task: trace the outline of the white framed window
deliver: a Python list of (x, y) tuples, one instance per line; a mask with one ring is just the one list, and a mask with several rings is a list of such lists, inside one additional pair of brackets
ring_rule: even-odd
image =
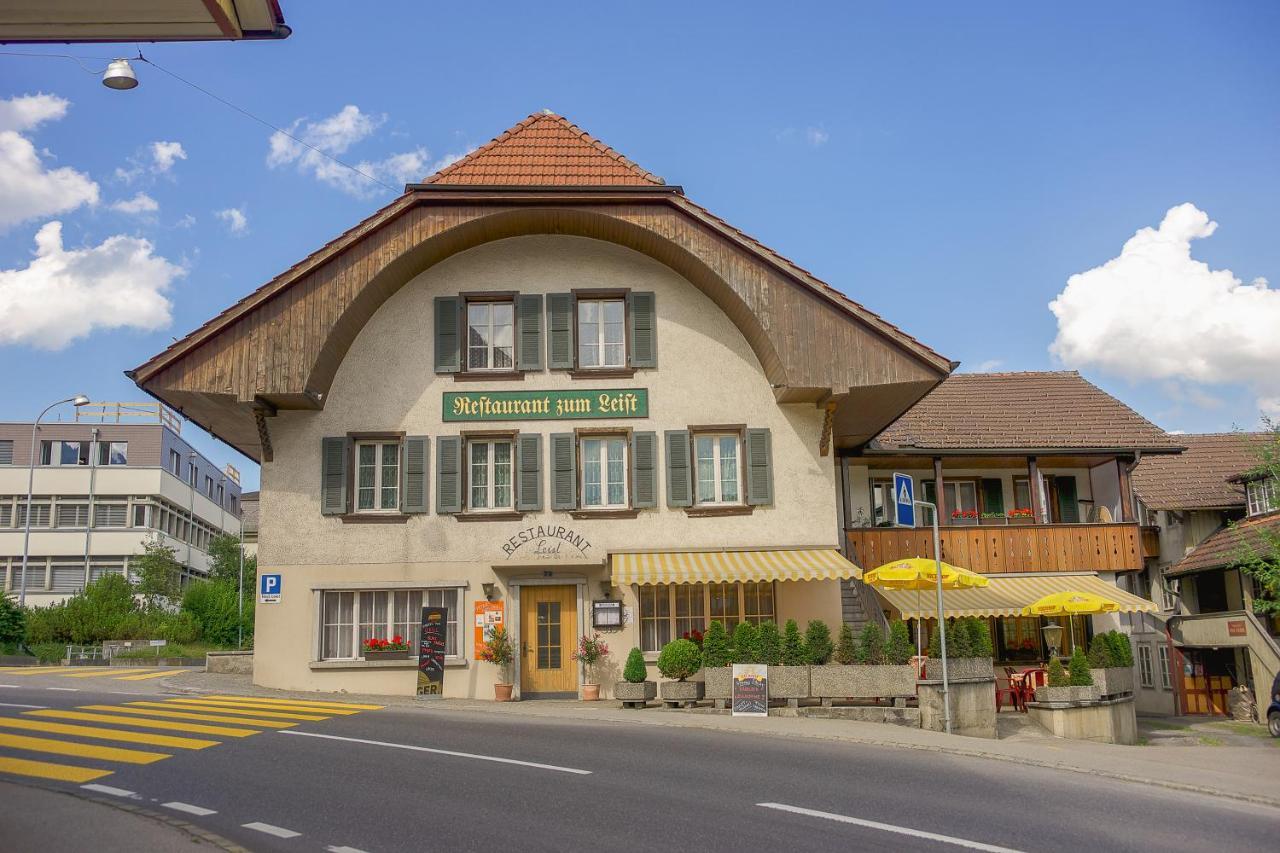
[(47, 440), (41, 442), (40, 459), (42, 465), (51, 466), (73, 466), (89, 464), (89, 441), (71, 441)]
[(479, 301), (467, 303), (467, 370), (514, 370), (514, 307), (512, 301)]
[(1152, 653), (1151, 646), (1144, 643), (1137, 645), (1139, 670), (1139, 679), (1142, 687), (1150, 688), (1154, 687)]
[(128, 522), (128, 506), (124, 503), (96, 503), (93, 509), (93, 526), (97, 528), (119, 528), (126, 527)]
[(460, 657), (460, 641), (459, 616), (460, 590), (451, 587), (410, 590), (393, 590), (323, 591), (321, 595), (320, 634), (320, 659), (355, 659), (363, 657), (363, 643), (370, 638), (390, 639), (398, 635), (409, 646), (411, 658), (416, 655), (420, 636), (421, 610), (423, 606), (443, 607), (447, 609), (445, 658)]
[(625, 300), (620, 298), (604, 299), (579, 299), (577, 303), (578, 325), (578, 367), (583, 368), (626, 367)]
[(581, 491), (583, 508), (596, 509), (626, 508), (628, 504), (627, 487), (627, 441), (625, 437), (584, 437), (581, 441)]
[(193, 489), (197, 487), (198, 481), (198, 470), (196, 464), (193, 462), (188, 462), (188, 483)]
[(696, 503), (700, 505), (733, 505), (742, 503), (740, 452), (740, 437), (736, 434), (697, 434), (694, 438), (694, 448), (697, 474), (696, 487)]
[[(46, 497), (35, 497), (31, 503), (31, 527), (50, 527), (52, 516), (51, 498)], [(26, 527), (27, 503), (25, 497), (20, 497), (16, 505), (16, 519), (15, 526), (20, 527)]]
[(1165, 690), (1171, 690), (1170, 651), (1168, 645), (1162, 644), (1158, 648), (1158, 657), (1160, 673), (1160, 680), (1161, 688)]
[(356, 443), (356, 512), (386, 512), (399, 510), (399, 442), (365, 442)]
[(204, 488), (206, 496), (212, 498), (214, 494), (214, 482), (211, 476), (206, 475), (204, 481)]
[(739, 620), (757, 624), (775, 618), (774, 586), (771, 581), (698, 584), (643, 585), (636, 588), (640, 611), (641, 650), (645, 652), (657, 652), (672, 639), (698, 632), (704, 632), (712, 621), (720, 621), (731, 635)]
[(872, 525), (878, 527), (893, 526), (895, 521), (894, 499), (892, 482), (888, 480), (872, 480), (870, 486), (871, 491)]
[(98, 457), (97, 464), (101, 466), (127, 465), (127, 442), (118, 441), (98, 443)]
[(55, 515), (55, 526), (61, 528), (82, 528), (88, 526), (89, 508), (87, 503), (65, 503), (59, 500)]
[(169, 471), (176, 477), (181, 477), (181, 454), (176, 450), (170, 448), (169, 455)]
[(970, 480), (944, 480), (944, 490), (946, 506), (949, 519), (940, 519), (943, 523), (972, 522), (979, 514), (978, 493), (977, 482)]
[(1280, 487), (1274, 477), (1247, 483), (1246, 487), (1248, 510), (1250, 516), (1266, 513), (1280, 508)]
[(478, 511), (509, 510), (514, 506), (513, 489), (513, 462), (512, 441), (508, 439), (469, 440), (467, 444), (469, 461), (468, 478), (469, 510)]

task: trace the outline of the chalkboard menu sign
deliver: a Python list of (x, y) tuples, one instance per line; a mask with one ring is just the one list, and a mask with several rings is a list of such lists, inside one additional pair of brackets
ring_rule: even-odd
[(758, 664), (734, 664), (732, 668), (732, 715), (737, 716), (768, 716), (767, 666)]
[(422, 607), (418, 670), (417, 694), (439, 696), (443, 693), (444, 661), (446, 648), (447, 608), (441, 607)]

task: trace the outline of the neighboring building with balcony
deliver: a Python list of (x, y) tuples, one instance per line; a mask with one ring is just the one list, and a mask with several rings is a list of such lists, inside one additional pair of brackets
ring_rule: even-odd
[[(1061, 652), (1068, 654), (1098, 630), (1119, 627), (1127, 614), (1155, 609), (1151, 603), (1129, 593), (1124, 576), (1144, 571), (1146, 555), (1155, 553), (1155, 538), (1140, 528), (1131, 496), (1130, 475), (1139, 457), (1179, 453), (1180, 442), (1074, 372), (954, 374), (876, 437), (843, 457), (841, 469), (847, 556), (865, 570), (901, 558), (934, 556), (927, 516), (916, 529), (893, 528), (892, 474), (897, 471), (915, 477), (918, 498), (939, 506), (942, 560), (990, 576), (989, 587), (948, 593), (948, 614), (990, 617), (997, 661), (1010, 664), (1043, 661), (1047, 654), (1042, 631), (1048, 620), (1020, 615), (1020, 609), (1051, 592), (1077, 590), (1101, 592), (1121, 601), (1125, 611), (1115, 616), (1069, 619)], [(845, 584), (846, 622), (888, 615), (923, 619), (927, 630), (936, 611), (930, 594), (873, 591), (856, 581)]]
[(1263, 530), (1280, 534), (1280, 489), (1273, 478), (1248, 478), (1240, 474), (1257, 466), (1261, 448), (1274, 438), (1266, 432), (1176, 436), (1189, 449), (1180, 456), (1146, 458), (1134, 474), (1134, 488), (1146, 519), (1159, 527), (1160, 551), (1138, 589), (1162, 607), (1159, 616), (1147, 616), (1134, 632), (1139, 710), (1155, 713), (1228, 714), (1228, 694), (1235, 685), (1246, 684), (1265, 706), (1265, 693), (1280, 666), (1280, 621), (1253, 614), (1253, 601), (1259, 592), (1254, 581), (1238, 568), (1245, 548), (1268, 548)]
[[(132, 404), (91, 404), (77, 411), (76, 421), (43, 423), (37, 432), (26, 594), (27, 604), (46, 605), (62, 600), (104, 574), (127, 572), (132, 558), (142, 552), (145, 541), (158, 537), (174, 551), (187, 579), (208, 573), (208, 541), (220, 531), (239, 535), (240, 491), (235, 469), (221, 470), (182, 439), (179, 418), (155, 402)], [(17, 594), (20, 589), (32, 428), (31, 423), (0, 423), (0, 576), (4, 590)]]

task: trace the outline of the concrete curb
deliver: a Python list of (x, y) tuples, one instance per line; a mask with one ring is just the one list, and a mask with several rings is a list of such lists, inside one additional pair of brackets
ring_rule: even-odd
[[(1094, 768), (967, 748), (879, 739), (857, 734), (834, 736), (817, 732), (746, 731), (688, 721), (700, 716), (709, 721), (718, 718), (710, 715), (687, 715), (683, 712), (653, 709), (655, 715), (677, 714), (689, 718), (681, 722), (637, 713), (627, 720), (585, 717), (573, 714), (538, 712), (519, 714), (510, 710), (472, 705), (451, 708), (445, 704), (390, 701), (386, 707), (421, 711), (429, 713), (450, 712), (455, 713), (468, 712), (547, 719), (571, 720), (620, 725), (636, 724), (663, 727), (690, 728), (734, 734), (763, 735), (778, 738), (802, 737), (807, 739), (860, 744), (884, 748), (896, 748), (991, 760), (1062, 771), (1226, 799), (1280, 809), (1280, 799)], [(214, 690), (181, 686), (169, 679), (163, 679), (162, 688), (168, 692), (196, 695), (221, 692), (222, 688)], [(288, 691), (272, 691), (252, 686), (236, 690), (264, 698), (283, 698), (296, 695)], [(342, 698), (337, 701), (357, 701), (368, 698), (362, 695), (307, 693), (308, 698), (330, 695)], [(382, 697), (381, 701), (404, 697)]]

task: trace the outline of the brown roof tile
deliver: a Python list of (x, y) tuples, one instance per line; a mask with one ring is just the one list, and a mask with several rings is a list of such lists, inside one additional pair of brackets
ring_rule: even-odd
[(1158, 452), (1178, 452), (1178, 441), (1122, 403), (1073, 371), (1045, 372), (952, 374), (870, 443), (873, 450), (1030, 450), (1139, 449)]
[(1269, 440), (1269, 433), (1229, 433), (1177, 435), (1176, 440), (1188, 448), (1182, 454), (1145, 457), (1132, 474), (1132, 484), (1139, 498), (1151, 509), (1183, 510), (1188, 509), (1223, 509), (1245, 506), (1245, 495), (1243, 486), (1228, 481), (1258, 464), (1258, 448)]
[(662, 186), (664, 182), (561, 116), (547, 112), (532, 115), (465, 157), (424, 179), (423, 183), (451, 185), (553, 186)]
[(1280, 536), (1280, 511), (1245, 519), (1232, 526), (1225, 527), (1211, 535), (1194, 548), (1181, 560), (1175, 563), (1167, 570), (1166, 575), (1172, 577), (1230, 566), (1239, 560), (1242, 553), (1250, 548), (1267, 550), (1271, 547), (1263, 537), (1264, 531)]

